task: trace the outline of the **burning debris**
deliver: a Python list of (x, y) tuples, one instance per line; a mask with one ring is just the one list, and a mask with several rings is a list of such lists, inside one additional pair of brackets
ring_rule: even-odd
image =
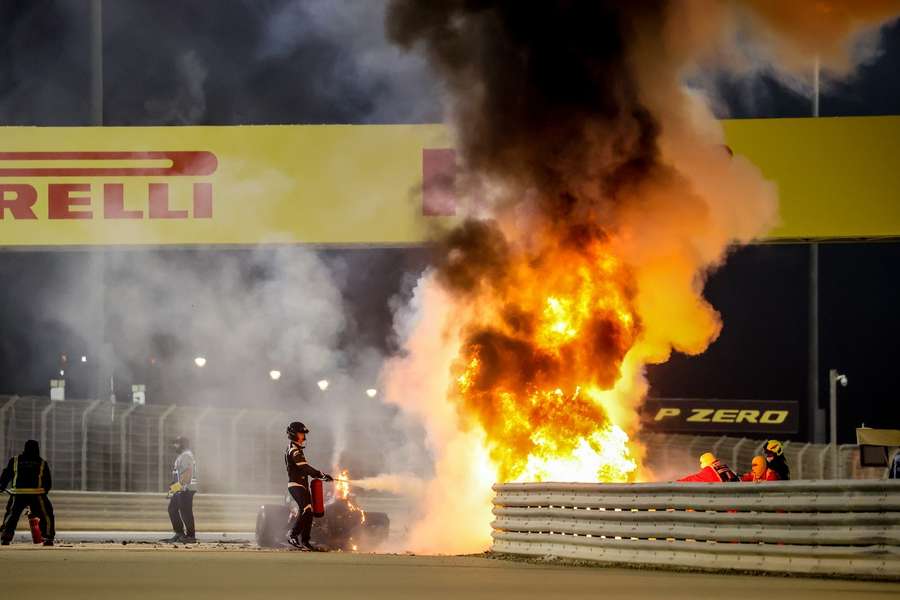
[(348, 514), (354, 514), (358, 516), (353, 518), (354, 521), (358, 521), (359, 525), (366, 523), (366, 514), (364, 510), (355, 504), (350, 493), (350, 483), (348, 469), (337, 469), (338, 475), (334, 477), (333, 486), (333, 496), (329, 506), (339, 505), (345, 507)]
[[(357, 503), (351, 492), (351, 481), (347, 470), (335, 469), (339, 474), (334, 476), (332, 492), (325, 505), (324, 515), (314, 520), (312, 530), (312, 539), (318, 544), (331, 550), (354, 551), (370, 551), (375, 549), (386, 541), (389, 533), (390, 522), (387, 514), (380, 512), (367, 513)], [(299, 516), (299, 509), (288, 495), (284, 505), (263, 505), (258, 511), (256, 529), (256, 542), (261, 547), (287, 547), (285, 537)]]
[[(717, 311), (701, 296), (707, 274), (723, 262), (730, 247), (757, 239), (777, 222), (777, 192), (745, 158), (726, 152), (722, 131), (701, 94), (683, 83), (701, 69), (733, 69), (768, 48), (773, 69), (812, 68), (812, 61), (787, 60), (818, 51), (835, 74), (852, 61), (847, 35), (874, 30), (896, 4), (817, 2), (799, 15), (798, 3), (720, 2), (714, 0), (627, 2), (594, 0), (529, 3), (497, 1), (424, 3), (413, 0), (393, 0), (388, 15), (388, 34), (401, 46), (423, 52), (446, 85), (448, 109), (461, 156), (456, 190), (472, 217), (441, 239), (433, 268), (419, 283), (411, 312), (397, 317), (407, 354), (386, 367), (387, 399), (424, 418), (436, 459), (436, 475), (424, 497), (424, 516), (411, 536), (413, 550), (467, 551), (482, 549), (488, 540), (490, 482), (515, 480), (632, 481), (644, 478), (636, 409), (647, 392), (643, 366), (667, 360), (672, 351), (699, 354), (718, 336), (722, 325)], [(828, 24), (828, 36), (810, 36), (808, 22)]]

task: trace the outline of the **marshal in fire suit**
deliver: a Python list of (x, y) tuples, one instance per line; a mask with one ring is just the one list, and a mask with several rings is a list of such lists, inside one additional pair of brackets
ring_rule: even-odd
[(736, 482), (740, 480), (738, 476), (727, 464), (717, 459), (712, 453), (706, 452), (700, 458), (700, 471), (682, 478), (677, 481), (682, 482), (708, 482), (712, 483), (729, 482)]
[(310, 538), (313, 519), (313, 513), (309, 482), (310, 477), (331, 481), (334, 480), (331, 476), (312, 467), (307, 461), (304, 454), (304, 445), (309, 431), (302, 422), (291, 422), (286, 431), (290, 442), (285, 451), (284, 458), (289, 480), (288, 487), (288, 492), (297, 504), (300, 512), (298, 519), (288, 536), (288, 543), (303, 550), (317, 551), (322, 550), (311, 543)]
[(11, 458), (0, 476), (0, 489), (8, 489), (10, 496), (6, 507), (0, 539), (1, 545), (8, 545), (13, 539), (18, 521), (25, 508), (29, 509), (31, 514), (39, 518), (39, 524), (44, 546), (52, 546), (55, 538), (55, 523), (52, 505), (48, 497), (52, 484), (51, 473), (48, 464), (41, 456), (38, 441), (28, 440), (25, 444), (22, 454)]
[(746, 482), (755, 482), (776, 481), (780, 479), (777, 473), (773, 470), (768, 468), (765, 456), (754, 456), (751, 465), (751, 470), (741, 476), (741, 481)]
[(765, 447), (764, 453), (767, 464), (767, 468), (771, 471), (776, 474), (779, 480), (790, 480), (790, 469), (788, 464), (784, 455), (784, 446), (777, 440), (768, 440)]

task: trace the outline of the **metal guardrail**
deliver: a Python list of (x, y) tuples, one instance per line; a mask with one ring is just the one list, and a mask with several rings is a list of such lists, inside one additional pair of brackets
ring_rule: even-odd
[[(168, 501), (164, 493), (86, 492), (76, 491), (54, 491), (49, 495), (53, 503), (57, 529), (62, 533), (62, 537), (71, 532), (92, 531), (166, 532), (172, 529), (167, 512)], [(258, 508), (264, 504), (280, 504), (285, 501), (283, 495), (198, 494), (194, 497), (194, 512), (198, 532), (254, 532)], [(354, 497), (355, 501), (365, 510), (386, 512), (391, 520), (391, 532), (401, 532), (409, 520), (410, 504), (402, 498), (389, 495), (373, 494)], [(19, 530), (27, 530), (28, 526), (23, 515), (19, 526)]]
[[(107, 493), (70, 491), (50, 493), (58, 528), (61, 532), (80, 531), (169, 531), (171, 526), (167, 511), (168, 501), (164, 493)], [(238, 532), (254, 530), (258, 507), (263, 504), (281, 504), (283, 496), (266, 495), (198, 494), (194, 498), (194, 511), (198, 531), (209, 532)]]
[(544, 483), (495, 485), (493, 534), (495, 552), (536, 556), (553, 556), (621, 564), (665, 565), (686, 568), (748, 570), (803, 574), (827, 574), (900, 580), (900, 481), (855, 481), (847, 480), (720, 484), (584, 484)]

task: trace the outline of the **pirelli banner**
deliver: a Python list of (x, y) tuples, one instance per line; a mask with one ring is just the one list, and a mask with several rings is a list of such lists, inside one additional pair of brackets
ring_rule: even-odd
[(710, 433), (751, 435), (755, 434), (794, 434), (798, 432), (799, 418), (799, 403), (795, 401), (710, 400), (690, 399), (649, 399), (642, 408), (642, 421), (647, 430), (676, 433)]
[[(455, 156), (447, 129), (439, 125), (394, 125), (386, 126), (243, 126), (229, 127), (64, 128), (0, 127), (0, 246), (169, 245), (241, 245), (265, 243), (293, 243), (343, 245), (402, 245), (423, 243), (435, 228), (452, 224), (457, 218), (454, 196), (443, 183), (453, 179)], [(782, 226), (771, 234), (774, 239), (900, 236), (900, 117), (871, 118), (745, 120), (724, 122), (728, 143), (735, 152), (746, 155), (780, 186)]]
[(295, 243), (345, 245), (364, 244), (397, 245), (422, 243), (431, 228), (452, 218), (454, 209), (440, 193), (423, 194), (423, 174), (453, 166), (445, 127), (435, 126), (278, 126), (111, 128), (0, 128), (0, 244), (22, 246), (137, 245), (233, 245)]

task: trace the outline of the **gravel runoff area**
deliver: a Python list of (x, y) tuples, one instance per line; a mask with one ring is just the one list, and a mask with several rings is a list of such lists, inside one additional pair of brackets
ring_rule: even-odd
[(596, 567), (581, 567), (490, 559), (482, 556), (422, 556), (403, 554), (314, 553), (256, 549), (252, 544), (207, 542), (191, 546), (145, 543), (64, 543), (52, 548), (21, 544), (0, 548), (0, 573), (6, 598), (57, 597), (69, 600), (187, 598), (194, 600), (248, 600), (305, 597), (333, 600), (357, 598), (394, 600), (425, 598), (429, 600), (456, 599), (576, 599), (585, 598), (669, 599), (724, 598), (731, 600), (764, 598), (817, 599), (897, 598), (900, 594), (900, 584), (768, 576), (723, 575)]

